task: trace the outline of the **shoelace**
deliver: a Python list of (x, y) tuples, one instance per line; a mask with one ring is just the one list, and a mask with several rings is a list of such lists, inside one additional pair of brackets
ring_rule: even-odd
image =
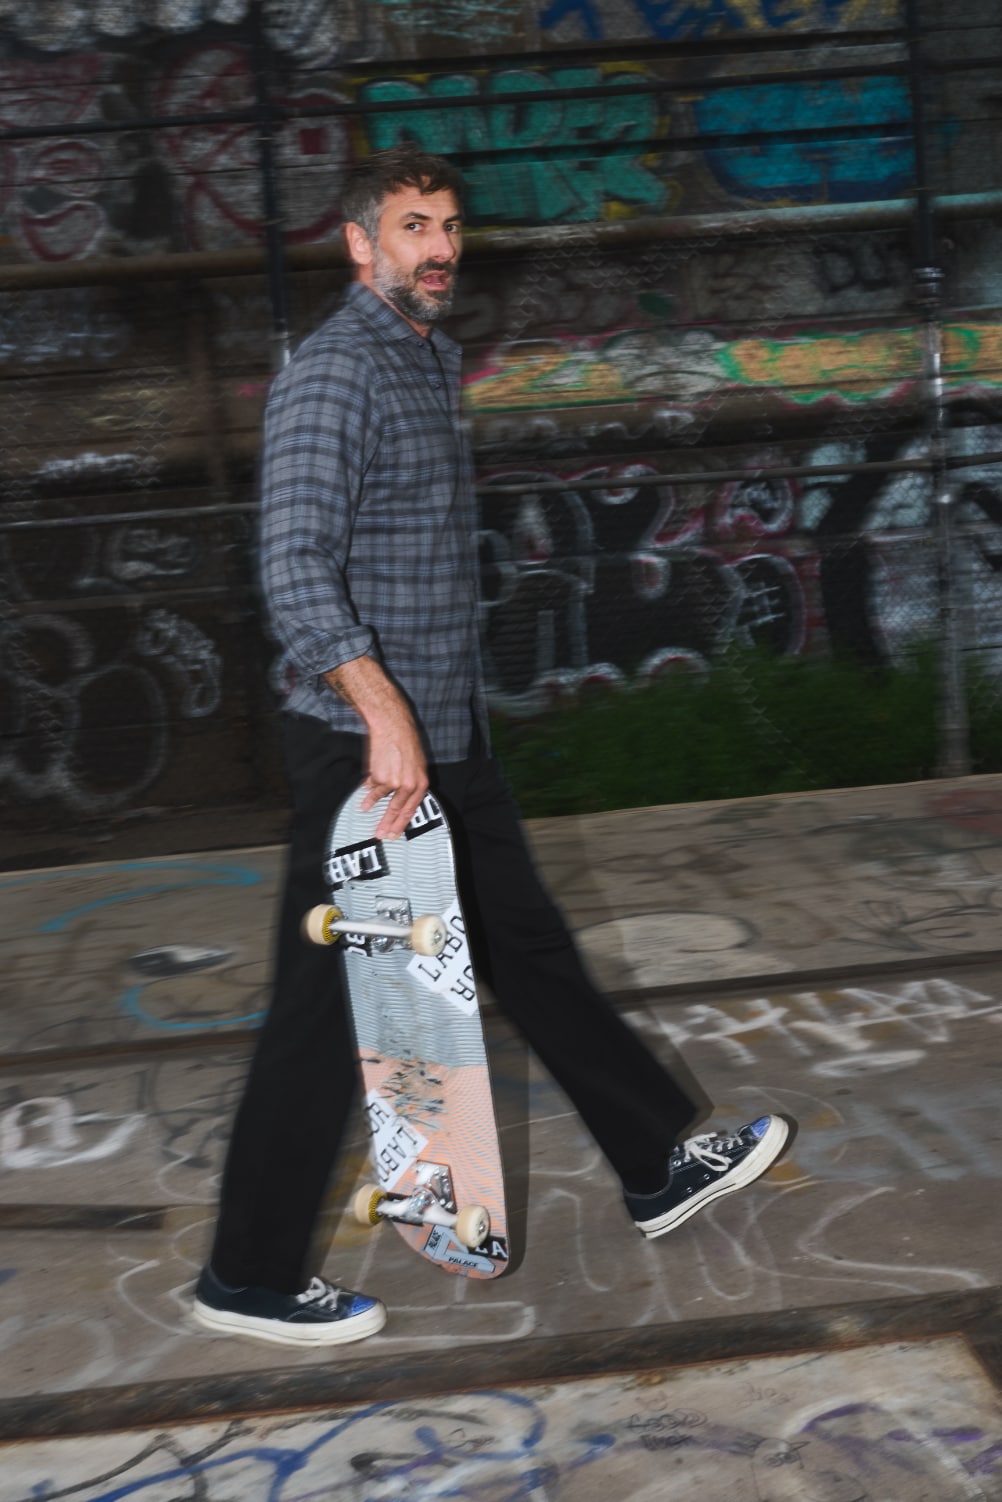
[(692, 1159), (714, 1170), (725, 1170), (731, 1166), (731, 1160), (727, 1153), (743, 1145), (738, 1136), (711, 1133), (702, 1134), (686, 1140), (675, 1152), (679, 1160)]
[(322, 1308), (335, 1308), (340, 1293), (339, 1289), (319, 1278), (314, 1276), (304, 1292), (296, 1296), (296, 1301), (300, 1304), (314, 1304)]

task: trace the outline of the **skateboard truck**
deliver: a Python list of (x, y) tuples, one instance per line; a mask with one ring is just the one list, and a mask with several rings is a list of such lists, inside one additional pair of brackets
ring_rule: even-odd
[(408, 909), (389, 908), (375, 920), (350, 920), (335, 905), (317, 905), (307, 912), (302, 922), (303, 936), (316, 945), (332, 945), (345, 935), (373, 938), (376, 951), (385, 952), (396, 947), (412, 949), (418, 955), (434, 957), (441, 953), (449, 937), (444, 919), (436, 914), (423, 915), (409, 922)]
[(418, 1161), (414, 1169), (417, 1184), (408, 1194), (393, 1193), (373, 1184), (366, 1184), (357, 1191), (353, 1201), (353, 1213), (358, 1223), (371, 1227), (386, 1219), (414, 1225), (442, 1226), (451, 1229), (459, 1243), (471, 1250), (480, 1246), (487, 1237), (490, 1227), (490, 1218), (487, 1210), (480, 1206), (456, 1207), (450, 1169), (444, 1165)]

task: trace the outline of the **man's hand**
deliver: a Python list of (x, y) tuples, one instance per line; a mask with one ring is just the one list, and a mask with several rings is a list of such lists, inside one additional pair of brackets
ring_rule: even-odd
[(420, 737), (407, 703), (374, 659), (361, 656), (324, 675), (327, 682), (365, 721), (369, 737), (365, 786), (367, 790), (360, 807), (366, 811), (387, 796), (390, 800), (375, 831), (376, 838), (394, 840), (403, 832), (429, 788), (426, 759)]
[(407, 715), (406, 720), (378, 731), (374, 726), (370, 731), (367, 773), (365, 784), (368, 790), (361, 804), (362, 810), (368, 810), (389, 794), (390, 801), (375, 832), (377, 838), (395, 839), (403, 832), (428, 790), (429, 783), (423, 750), (411, 717)]

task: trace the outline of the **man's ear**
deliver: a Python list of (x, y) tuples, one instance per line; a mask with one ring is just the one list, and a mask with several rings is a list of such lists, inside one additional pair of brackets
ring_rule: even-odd
[(373, 246), (367, 234), (360, 224), (348, 221), (344, 224), (343, 228), (347, 249), (350, 257), (355, 264), (362, 266), (369, 265), (373, 259)]

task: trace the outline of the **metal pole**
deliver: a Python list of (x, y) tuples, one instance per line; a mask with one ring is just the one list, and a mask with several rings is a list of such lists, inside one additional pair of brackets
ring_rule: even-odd
[(938, 263), (933, 189), (930, 179), (928, 144), (927, 81), (919, 0), (905, 0), (916, 183), (914, 297), (922, 316), (922, 327), (927, 449), (933, 496), (933, 522), (937, 545), (937, 579), (940, 632), (939, 655), (939, 727), (938, 774), (947, 777), (967, 775), (970, 771), (969, 720), (963, 668), (963, 604), (960, 596), (961, 574), (957, 551), (956, 491), (950, 483), (943, 361), (942, 307), (944, 272)]
[(276, 371), (288, 363), (290, 356), (290, 339), (283, 224), (276, 173), (275, 126), (268, 79), (268, 50), (265, 38), (261, 0), (253, 0), (250, 14), (252, 34), (252, 58), (258, 128), (258, 148), (269, 293), (272, 313), (271, 368)]

